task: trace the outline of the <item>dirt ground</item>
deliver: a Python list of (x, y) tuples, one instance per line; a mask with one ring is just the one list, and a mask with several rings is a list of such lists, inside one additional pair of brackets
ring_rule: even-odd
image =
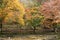
[(58, 36), (56, 35), (22, 35), (20, 36), (9, 37), (0, 37), (0, 40), (58, 40)]

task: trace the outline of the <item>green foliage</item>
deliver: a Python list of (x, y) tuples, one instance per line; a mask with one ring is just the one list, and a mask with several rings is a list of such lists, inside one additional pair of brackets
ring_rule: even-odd
[(33, 18), (30, 20), (25, 21), (27, 22), (27, 25), (29, 25), (33, 27), (36, 27), (41, 24), (42, 19), (43, 21), (43, 16), (38, 17), (34, 18)]
[(3, 1), (4, 0), (0, 0), (0, 8), (2, 8), (2, 7), (3, 3), (2, 5)]
[(60, 28), (60, 22), (58, 25), (57, 23), (57, 28)]
[(39, 18), (34, 18), (33, 20), (32, 18), (32, 23), (31, 23), (33, 27), (34, 27), (40, 24), (41, 19)]
[(4, 0), (0, 0), (0, 7), (1, 9), (6, 7), (7, 3), (8, 2), (4, 2)]

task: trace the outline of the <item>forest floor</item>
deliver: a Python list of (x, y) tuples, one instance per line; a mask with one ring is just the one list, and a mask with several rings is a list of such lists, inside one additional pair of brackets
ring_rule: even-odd
[(7, 36), (5, 35), (4, 37), (4, 35), (0, 37), (0, 40), (60, 40), (60, 33), (59, 32), (57, 33), (53, 33), (41, 34), (34, 34), (22, 35), (24, 34), (20, 35), (15, 35), (11, 37), (12, 36)]
[(0, 40), (60, 40), (57, 35), (26, 35), (24, 36), (20, 36), (8, 37), (0, 37)]

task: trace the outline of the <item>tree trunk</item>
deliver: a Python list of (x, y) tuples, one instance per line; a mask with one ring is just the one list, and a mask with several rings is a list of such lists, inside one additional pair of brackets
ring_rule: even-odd
[(57, 23), (54, 23), (53, 25), (53, 29), (56, 34), (57, 32)]
[(53, 28), (55, 33), (57, 33), (57, 28)]
[(0, 32), (2, 35), (2, 21), (0, 24)]
[(34, 27), (33, 31), (35, 34), (36, 32), (35, 33), (36, 28), (36, 27)]

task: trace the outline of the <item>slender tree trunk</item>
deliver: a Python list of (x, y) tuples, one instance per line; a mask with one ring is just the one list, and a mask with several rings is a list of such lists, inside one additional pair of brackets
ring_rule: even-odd
[(2, 35), (2, 21), (0, 24), (0, 32)]
[(56, 34), (57, 32), (57, 23), (54, 23), (53, 25), (53, 29)]
[(57, 28), (53, 28), (54, 32), (57, 33)]
[(36, 32), (35, 33), (36, 28), (36, 27), (34, 27), (33, 31), (35, 34)]

